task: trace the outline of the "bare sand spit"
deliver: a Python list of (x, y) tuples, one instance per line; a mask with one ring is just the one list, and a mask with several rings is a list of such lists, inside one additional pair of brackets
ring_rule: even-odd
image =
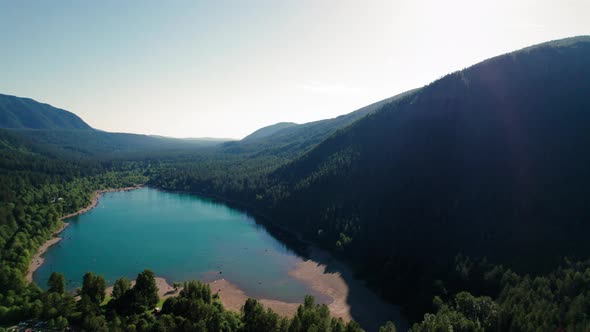
[[(58, 235), (70, 224), (65, 222), (53, 233), (53, 237), (46, 241), (37, 251), (32, 258), (25, 278), (28, 283), (32, 283), (34, 272), (44, 263), (44, 259), (42, 256), (49, 248), (59, 242), (62, 239)], [(74, 213), (69, 214), (62, 217), (63, 220), (85, 213), (97, 206), (100, 198), (103, 193), (110, 192), (116, 192), (133, 190), (141, 188), (142, 184), (137, 186), (99, 190), (94, 192), (90, 204)]]
[[(314, 291), (328, 296), (331, 300), (327, 304), (332, 316), (342, 318), (346, 323), (352, 319), (349, 305), (347, 303), (349, 290), (347, 285), (339, 273), (326, 273), (326, 266), (322, 265), (310, 260), (299, 262), (294, 269), (289, 272), (291, 276), (309, 285)], [(239, 311), (249, 297), (246, 293), (237, 286), (225, 279), (220, 279), (208, 283), (213, 293), (218, 293), (222, 302), (227, 309), (235, 311)], [(293, 317), (296, 313), (298, 307), (303, 301), (303, 295), (300, 303), (293, 303), (270, 299), (258, 299), (259, 302), (266, 307), (270, 308), (281, 316)]]

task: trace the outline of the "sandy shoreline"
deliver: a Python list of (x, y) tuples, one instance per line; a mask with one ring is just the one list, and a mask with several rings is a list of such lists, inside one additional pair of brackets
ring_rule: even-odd
[(349, 306), (347, 300), (349, 293), (349, 288), (339, 272), (331, 273), (326, 272), (326, 266), (315, 262), (311, 260), (307, 260), (298, 263), (296, 268), (288, 272), (291, 276), (298, 279), (311, 286), (314, 291), (329, 296), (333, 301), (327, 305), (333, 317), (341, 317), (346, 323), (352, 319)]
[(67, 223), (63, 223), (58, 230), (53, 233), (53, 237), (45, 242), (38, 250), (34, 255), (31, 260), (25, 279), (26, 279), (27, 283), (31, 283), (33, 280), (33, 273), (44, 263), (44, 259), (42, 256), (49, 248), (59, 242), (62, 239), (59, 237), (57, 237), (59, 233), (63, 231), (69, 224)]
[[(346, 283), (339, 273), (325, 273), (326, 266), (317, 263), (311, 260), (299, 262), (289, 273), (292, 277), (298, 279), (308, 285), (315, 291), (321, 294), (326, 295), (330, 298), (330, 302), (326, 303), (330, 311), (332, 316), (342, 318), (346, 323), (352, 319), (350, 308), (347, 302), (349, 290)], [(247, 294), (236, 285), (225, 279), (219, 279), (208, 283), (213, 294), (218, 293), (223, 304), (226, 309), (234, 311), (239, 311), (249, 297)], [(292, 303), (273, 299), (266, 299), (262, 298), (256, 299), (263, 305), (271, 309), (281, 316), (292, 317), (296, 314), (298, 306), (302, 304), (304, 299), (302, 294), (301, 302)]]
[[(33, 273), (44, 263), (44, 259), (42, 256), (49, 248), (59, 242), (62, 238), (58, 236), (70, 223), (64, 222), (53, 234), (51, 238), (42, 245), (39, 248), (32, 258), (25, 278), (28, 284), (33, 281)], [(89, 205), (73, 213), (68, 214), (62, 217), (62, 221), (69, 218), (85, 213), (97, 206), (100, 198), (103, 193), (112, 192), (116, 192), (133, 190), (141, 188), (144, 185), (140, 185), (136, 186), (98, 190), (93, 193), (93, 196)]]
[[(317, 263), (311, 260), (299, 262), (289, 273), (292, 277), (300, 280), (311, 287), (314, 291), (328, 296), (332, 300), (327, 304), (332, 316), (341, 317), (346, 323), (352, 319), (349, 305), (347, 304), (347, 300), (349, 291), (348, 286), (339, 273), (325, 273), (326, 266)], [(212, 294), (219, 294), (220, 299), (226, 309), (233, 311), (239, 312), (249, 296), (235, 284), (226, 279), (222, 278), (206, 283), (210, 286)], [(304, 294), (302, 294), (301, 302), (294, 303), (271, 299), (258, 298), (257, 300), (263, 305), (271, 309), (281, 316), (292, 317), (296, 314), (298, 306), (303, 303), (303, 298)], [(173, 287), (163, 277), (156, 277), (156, 281), (160, 298), (165, 299), (172, 296), (177, 296), (182, 288), (175, 291)], [(107, 288), (107, 294), (112, 293), (112, 286)]]
[[(324, 266), (315, 263), (311, 261), (307, 261), (300, 264), (293, 270), (293, 276), (297, 278), (302, 278), (302, 281), (307, 282), (313, 279), (315, 283), (311, 286), (317, 291), (321, 291), (331, 297), (333, 301), (328, 306), (332, 315), (337, 317), (341, 317), (346, 322), (351, 319), (348, 305), (346, 305), (346, 297), (348, 289), (343, 281), (338, 274), (324, 274)], [(206, 283), (210, 286), (212, 294), (218, 294), (225, 308), (229, 310), (239, 312), (249, 296), (236, 285), (225, 279), (219, 279)], [(261, 304), (271, 309), (281, 316), (292, 317), (296, 314), (298, 306), (303, 303), (303, 297), (300, 303), (293, 303), (269, 299), (257, 299)], [(173, 296), (178, 296), (183, 287), (181, 287), (176, 290), (163, 277), (155, 277), (160, 299), (166, 299)], [(111, 295), (114, 286), (110, 286), (106, 290), (107, 295)], [(131, 281), (133, 286), (135, 281)]]

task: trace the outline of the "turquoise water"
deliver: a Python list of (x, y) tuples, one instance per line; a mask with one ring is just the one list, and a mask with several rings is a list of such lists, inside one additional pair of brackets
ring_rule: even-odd
[(303, 283), (289, 276), (288, 272), (302, 259), (284, 246), (246, 214), (219, 203), (193, 195), (165, 192), (150, 188), (143, 188), (135, 191), (107, 193), (102, 196), (98, 206), (89, 212), (67, 220), (70, 224), (61, 234), (62, 240), (44, 255), (45, 262), (34, 274), (34, 281), (43, 288), (46, 284), (49, 276), (53, 271), (64, 272), (69, 290), (80, 287), (83, 275), (89, 271), (103, 275), (110, 285), (121, 276), (133, 279), (145, 268), (152, 269), (156, 275), (166, 278), (170, 282), (196, 279), (207, 281), (224, 278), (235, 284), (252, 297), (274, 299), (291, 302), (301, 302), (304, 294), (311, 294), (322, 298)]

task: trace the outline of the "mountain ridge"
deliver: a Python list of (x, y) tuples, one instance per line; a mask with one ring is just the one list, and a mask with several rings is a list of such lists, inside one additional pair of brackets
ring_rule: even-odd
[[(375, 102), (349, 113), (338, 116), (333, 118), (314, 121), (302, 124), (292, 125), (274, 130), (269, 134), (257, 139), (243, 139), (239, 141), (226, 143), (221, 147), (224, 152), (240, 154), (252, 154), (258, 156), (278, 155), (289, 158), (297, 156), (306, 151), (330, 136), (338, 130), (348, 126), (367, 115), (378, 110), (389, 103), (414, 93), (420, 89), (413, 89), (376, 102)], [(261, 129), (277, 126), (275, 124)]]
[(0, 128), (15, 129), (64, 129), (93, 130), (90, 126), (74, 113), (55, 107), (45, 103), (40, 103), (33, 99), (14, 96), (10, 95), (0, 94)]

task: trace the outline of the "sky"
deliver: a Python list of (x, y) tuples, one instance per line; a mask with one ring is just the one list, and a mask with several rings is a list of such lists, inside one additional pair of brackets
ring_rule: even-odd
[(301, 123), (338, 116), (383, 99), (426, 84), (446, 74), (469, 66), (490, 57), (545, 41), (590, 33), (590, 0), (430, 0), (357, 0), (173, 1), (58, 1), (0, 0), (0, 93), (32, 98), (75, 113), (95, 128), (110, 131), (162, 135), (176, 137), (208, 137), (241, 138), (261, 127), (279, 122)]

